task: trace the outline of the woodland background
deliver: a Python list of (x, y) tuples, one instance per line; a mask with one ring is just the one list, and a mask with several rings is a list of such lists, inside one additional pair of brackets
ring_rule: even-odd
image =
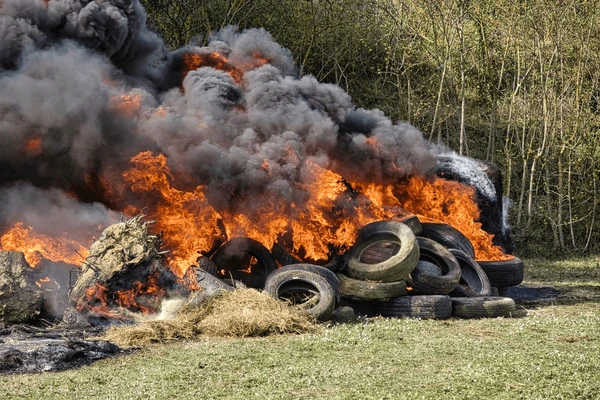
[(511, 199), (510, 220), (517, 252), (531, 256), (600, 251), (600, 217), (596, 212), (600, 186), (600, 12), (597, 1), (575, 0), (337, 0), (141, 0), (147, 10), (150, 27), (162, 36), (169, 47), (174, 49), (191, 43), (203, 46), (210, 32), (232, 24), (240, 28), (262, 27), (269, 31), (276, 41), (292, 52), (301, 74), (313, 74), (319, 81), (338, 84), (348, 92), (359, 107), (382, 109), (393, 121), (406, 120), (419, 127), (430, 140), (443, 143), (462, 154), (495, 163), (503, 173), (504, 195)]

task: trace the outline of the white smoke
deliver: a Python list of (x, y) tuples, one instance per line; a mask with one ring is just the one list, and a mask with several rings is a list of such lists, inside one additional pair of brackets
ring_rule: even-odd
[(496, 189), (490, 177), (481, 166), (481, 162), (475, 159), (459, 155), (451, 152), (440, 154), (439, 161), (439, 165), (443, 168), (457, 174), (456, 179), (478, 189), (481, 195), (492, 202), (497, 202), (497, 196)]

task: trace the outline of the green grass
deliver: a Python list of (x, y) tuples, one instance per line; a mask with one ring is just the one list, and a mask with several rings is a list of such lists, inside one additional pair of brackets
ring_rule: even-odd
[(524, 284), (545, 285), (552, 286), (561, 292), (556, 304), (575, 304), (583, 302), (600, 302), (600, 257), (589, 257), (585, 258), (562, 260), (554, 260), (532, 259), (524, 260)]
[(130, 355), (101, 361), (78, 370), (53, 373), (0, 376), (0, 398), (5, 399), (80, 399), (188, 399), (522, 399), (600, 399), (600, 270), (592, 259), (567, 262), (526, 261), (526, 283), (559, 285), (563, 292), (557, 301), (528, 304), (521, 317), (496, 319), (431, 321), (386, 319), (328, 327), (310, 335), (231, 340), (208, 338), (195, 342), (180, 342), (148, 347)]

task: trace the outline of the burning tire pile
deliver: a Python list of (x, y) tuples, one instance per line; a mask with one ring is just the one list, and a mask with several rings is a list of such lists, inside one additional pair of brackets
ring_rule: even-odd
[[(234, 239), (238, 246), (235, 257), (256, 254), (254, 266), (230, 270), (232, 257), (223, 257), (223, 251), (217, 251), (212, 270), (222, 277), (229, 275), (249, 286), (262, 289), (273, 297), (286, 301), (306, 310), (310, 315), (321, 321), (333, 319), (348, 320), (349, 307), (354, 314), (431, 319), (501, 317), (510, 316), (515, 310), (514, 299), (497, 296), (498, 289), (520, 284), (523, 278), (523, 262), (515, 257), (508, 260), (475, 262), (473, 246), (461, 232), (447, 224), (421, 223), (415, 216), (403, 223), (398, 221), (378, 221), (363, 226), (353, 247), (341, 257), (336, 257), (325, 265), (315, 265), (302, 262), (289, 254), (282, 246), (275, 244), (271, 253), (263, 246), (241, 238)], [(235, 247), (227, 242), (222, 248)], [(273, 270), (276, 261), (281, 267)]]
[[(490, 298), (493, 289), (518, 285), (523, 278), (521, 261), (504, 255), (512, 251), (503, 203), (500, 171), (490, 164), (457, 154), (446, 146), (428, 141), (418, 128), (406, 122), (395, 123), (381, 111), (360, 108), (342, 88), (301, 73), (289, 50), (280, 46), (264, 28), (241, 31), (229, 26), (208, 36), (206, 46), (191, 45), (170, 51), (146, 25), (146, 14), (139, 0), (74, 1), (0, 0), (0, 32), (12, 32), (0, 38), (0, 113), (2, 117), (0, 167), (0, 325), (63, 320), (72, 325), (126, 323), (160, 314), (164, 299), (181, 298), (196, 305), (216, 293), (242, 287), (257, 289), (302, 308), (318, 320), (350, 320), (354, 314), (426, 318), (468, 317), (508, 315), (515, 308), (510, 299)], [(416, 216), (399, 222), (392, 219), (412, 214), (449, 225), (421, 223)], [(154, 225), (152, 235), (136, 216), (143, 213)]]
[(515, 312), (515, 302), (511, 298), (494, 296), (493, 291), (521, 283), (523, 263), (517, 258), (504, 261), (478, 263), (473, 259), (469, 241), (458, 230), (443, 224), (423, 224), (414, 216), (404, 222), (393, 220), (376, 221), (362, 226), (351, 249), (321, 265), (305, 262), (290, 254), (283, 245), (277, 244), (270, 250), (254, 239), (237, 237), (223, 243), (210, 254), (199, 256), (197, 265), (190, 268), (183, 278), (178, 278), (163, 263), (160, 235), (151, 235), (139, 216), (110, 226), (90, 248), (90, 253), (74, 283), (54, 281), (57, 287), (71, 286), (69, 292), (43, 289), (21, 252), (0, 252), (0, 282), (2, 289), (0, 321), (18, 327), (5, 330), (0, 322), (0, 334), (7, 345), (0, 347), (0, 372), (70, 369), (69, 356), (79, 354), (83, 364), (121, 352), (107, 341), (97, 348), (95, 343), (82, 340), (75, 349), (69, 341), (39, 341), (45, 330), (36, 330), (24, 336), (18, 334), (19, 323), (36, 321), (41, 316), (62, 321), (62, 327), (73, 329), (74, 334), (97, 326), (100, 330), (112, 324), (127, 325), (137, 322), (171, 319), (176, 317), (163, 317), (165, 300), (177, 300), (182, 308), (199, 309), (221, 293), (241, 288), (254, 288), (304, 311), (303, 316), (308, 321), (353, 322), (360, 316), (373, 316), (428, 319), (509, 317)]

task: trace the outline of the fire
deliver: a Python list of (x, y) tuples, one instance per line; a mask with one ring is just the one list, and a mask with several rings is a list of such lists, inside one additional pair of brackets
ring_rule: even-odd
[(156, 276), (149, 276), (146, 282), (135, 281), (132, 288), (127, 290), (120, 290), (109, 294), (107, 289), (104, 285), (97, 283), (93, 286), (87, 288), (84, 297), (75, 307), (79, 311), (85, 310), (91, 313), (95, 316), (104, 317), (115, 319), (125, 319), (129, 318), (127, 311), (149, 314), (156, 312), (160, 305), (160, 300), (164, 297), (165, 291), (158, 286), (158, 282)]
[[(397, 185), (362, 184), (347, 182), (338, 174), (309, 161), (306, 165), (308, 180), (300, 185), (310, 195), (304, 204), (276, 204), (262, 197), (256, 209), (218, 212), (208, 203), (202, 185), (188, 191), (174, 187), (175, 178), (168, 167), (165, 155), (154, 156), (149, 152), (142, 152), (132, 159), (132, 168), (122, 174), (131, 191), (144, 200), (143, 204), (128, 207), (125, 213), (132, 214), (143, 212), (155, 222), (156, 230), (162, 232), (164, 246), (171, 251), (166, 258), (168, 265), (178, 277), (182, 278), (190, 266), (196, 264), (198, 255), (209, 250), (217, 237), (245, 236), (257, 240), (269, 248), (284, 234), (291, 234), (292, 253), (300, 258), (318, 261), (327, 260), (333, 251), (341, 254), (352, 245), (361, 226), (381, 219), (400, 219), (414, 213), (427, 221), (439, 221), (448, 223), (463, 232), (472, 242), (479, 260), (508, 259), (499, 247), (492, 245), (492, 236), (481, 229), (478, 207), (473, 200), (474, 190), (469, 186), (435, 177), (427, 179), (415, 176)], [(270, 168), (265, 161), (262, 168)]]
[(235, 64), (222, 55), (217, 52), (207, 53), (188, 53), (184, 54), (183, 59), (184, 68), (183, 69), (183, 79), (191, 71), (193, 71), (201, 67), (209, 67), (229, 73), (238, 84), (241, 81), (245, 72), (251, 70), (268, 63), (269, 59), (263, 56), (259, 51), (255, 51), (252, 56), (252, 60), (248, 62)]
[(188, 268), (184, 275), (179, 281), (179, 283), (188, 288), (189, 290), (194, 291), (198, 291), (200, 288), (197, 281), (197, 273), (195, 268)]
[(381, 187), (381, 191), (372, 190), (360, 191), (354, 190), (355, 186), (344, 180), (342, 176), (325, 168), (309, 162), (308, 166), (312, 176), (306, 188), (311, 194), (304, 210), (298, 210), (298, 218), (292, 222), (294, 253), (299, 256), (304, 253), (305, 257), (315, 260), (327, 259), (330, 255), (333, 246), (340, 254), (347, 250), (354, 242), (359, 229), (364, 225), (377, 220), (394, 219), (409, 215), (409, 213), (390, 201), (386, 202), (385, 198), (394, 197), (390, 194), (393, 186)]
[[(208, 256), (225, 240), (240, 236), (255, 239), (269, 249), (276, 243), (284, 243), (296, 258), (317, 263), (346, 252), (354, 243), (361, 227), (376, 220), (400, 220), (409, 215), (453, 225), (472, 241), (478, 260), (508, 259), (477, 221), (480, 217), (472, 187), (434, 177), (408, 176), (409, 171), (422, 171), (435, 162), (434, 148), (415, 132), (402, 137), (404, 130), (376, 112), (363, 115), (351, 103), (350, 96), (332, 85), (321, 86), (314, 78), (298, 80), (291, 71), (293, 62), (267, 32), (257, 31), (241, 40), (243, 33), (202, 48), (191, 47), (171, 53), (162, 61), (150, 56), (154, 41), (145, 41), (144, 10), (125, 1), (111, 2), (110, 9), (97, 6), (75, 11), (45, 0), (39, 2), (53, 10), (47, 22), (41, 12), (32, 20), (26, 6), (9, 11), (33, 32), (53, 40), (37, 40), (15, 49), (15, 65), (10, 64), (9, 73), (32, 82), (40, 98), (37, 113), (60, 109), (58, 118), (28, 114), (37, 109), (28, 96), (13, 96), (25, 89), (5, 86), (10, 100), (4, 110), (10, 124), (6, 143), (18, 142), (15, 163), (4, 157), (2, 189), (10, 194), (37, 190), (50, 189), (73, 196), (77, 204), (98, 210), (100, 221), (114, 221), (105, 214), (120, 211), (127, 217), (142, 214), (152, 222), (165, 264), (189, 290), (200, 290), (196, 278), (199, 255)], [(10, 214), (16, 208), (11, 203), (1, 217), (0, 250), (20, 250), (31, 265), (37, 266), (42, 259), (80, 265), (90, 254), (84, 243), (98, 232), (87, 232), (88, 237), (52, 236)], [(150, 313), (164, 293), (155, 276), (116, 289), (98, 284), (87, 289), (78, 310), (85, 308), (103, 317), (122, 318), (122, 310)], [(105, 41), (102, 46), (52, 22), (66, 19), (71, 14), (94, 21), (117, 13), (139, 28), (140, 40)], [(54, 51), (64, 32), (74, 46), (93, 46), (97, 57), (88, 64), (83, 51), (66, 50), (70, 60), (79, 62), (94, 83), (94, 92), (89, 94), (87, 81), (57, 74)], [(188, 74), (203, 67), (221, 71), (227, 82), (204, 83), (198, 78), (199, 88), (220, 89), (227, 106), (222, 115), (200, 90), (182, 94), (177, 88)], [(367, 157), (381, 164), (372, 182), (357, 182), (338, 173)], [(120, 37), (127, 32), (125, 24), (86, 24), (86, 37)], [(277, 54), (272, 68), (249, 87), (244, 75), (272, 61), (265, 54)], [(47, 290), (60, 281), (41, 277), (35, 284)], [(54, 208), (29, 201), (40, 215)], [(249, 273), (259, 260), (248, 256), (244, 266)], [(406, 158), (406, 170), (401, 170), (391, 159)], [(413, 155), (405, 144), (411, 139), (420, 147)], [(84, 211), (84, 224), (95, 220), (97, 214)], [(111, 93), (106, 103), (98, 104), (98, 93)], [(348, 148), (357, 158), (336, 157)], [(220, 159), (208, 168), (197, 168), (199, 163)], [(39, 57), (21, 57), (23, 50), (35, 55), (42, 50)], [(71, 88), (81, 90), (81, 96), (70, 96)], [(167, 161), (177, 162), (177, 170), (171, 171)], [(23, 189), (16, 182), (32, 178)], [(67, 201), (60, 210), (72, 211)], [(358, 141), (351, 146), (344, 145), (346, 140)], [(208, 187), (219, 187), (214, 193), (207, 192)], [(232, 198), (218, 202), (227, 195), (229, 190)], [(151, 58), (156, 64), (142, 64)], [(110, 68), (109, 61), (120, 64)]]
[(153, 111), (154, 115), (159, 116), (157, 117), (162, 117), (168, 114), (168, 110), (167, 108), (163, 106), (160, 106)]
[(42, 150), (42, 137), (40, 136), (41, 137), (36, 137), (28, 140), (25, 144), (25, 151), (27, 155), (32, 156), (37, 156), (41, 154)]
[(87, 247), (65, 235), (61, 237), (51, 237), (36, 233), (31, 226), (25, 226), (22, 222), (18, 222), (0, 237), (0, 250), (11, 250), (23, 252), (28, 263), (33, 266), (37, 266), (42, 259), (46, 259), (57, 262), (60, 261), (71, 264), (78, 265), (86, 258), (89, 252)]
[[(347, 182), (338, 174), (311, 162), (306, 163), (309, 179), (299, 185), (310, 194), (304, 204), (277, 204), (261, 199), (259, 208), (250, 211), (218, 212), (209, 204), (201, 185), (190, 191), (174, 187), (175, 179), (168, 166), (165, 155), (154, 156), (149, 152), (142, 152), (131, 160), (132, 167), (121, 174), (128, 188), (142, 203), (129, 205), (124, 211), (128, 215), (142, 213), (155, 222), (156, 230), (162, 233), (164, 247), (170, 251), (166, 257), (167, 264), (178, 277), (182, 278), (190, 266), (195, 265), (200, 254), (210, 250), (217, 237), (247, 236), (261, 242), (268, 248), (286, 233), (291, 235), (291, 252), (299, 258), (317, 261), (329, 259), (333, 250), (340, 255), (351, 246), (361, 226), (376, 220), (401, 218), (411, 213), (420, 216), (422, 220), (448, 223), (458, 229), (472, 241), (478, 260), (498, 260), (512, 258), (503, 253), (500, 248), (492, 244), (492, 236), (483, 230), (478, 220), (480, 211), (473, 199), (474, 189), (466, 185), (436, 177), (426, 179), (414, 176), (398, 185), (363, 184)], [(36, 233), (33, 228), (18, 222), (0, 238), (0, 249), (22, 251), (30, 264), (36, 266), (43, 258), (79, 265), (89, 251), (80, 243), (68, 237), (50, 237)], [(106, 178), (101, 179), (111, 195), (118, 192)], [(268, 170), (268, 164), (264, 162), (263, 167)]]
[(378, 199), (381, 203), (399, 207), (419, 216), (422, 222), (442, 222), (453, 226), (469, 238), (475, 250), (476, 260), (502, 260), (514, 258), (505, 254), (500, 247), (493, 244), (493, 235), (489, 234), (482, 229), (481, 224), (478, 220), (480, 216), (480, 211), (474, 200), (475, 196), (475, 189), (467, 185), (437, 177), (426, 178), (413, 176), (405, 184), (393, 186), (394, 187), (373, 184), (367, 185), (354, 184), (359, 191), (369, 194), (371, 199)]
[(106, 287), (100, 284), (95, 284), (95, 285), (86, 289), (84, 300), (79, 303), (75, 308), (79, 311), (86, 309), (97, 316), (101, 316), (116, 319), (122, 319), (125, 317), (108, 306), (108, 295)]
[[(127, 290), (115, 291), (115, 301), (118, 306), (127, 309), (140, 312), (144, 314), (150, 314), (156, 311), (158, 301), (163, 297), (165, 293), (164, 289), (160, 288), (156, 276), (150, 276), (146, 282), (134, 281), (134, 288)], [(150, 307), (147, 303), (153, 303), (154, 307)]]
[(200, 186), (192, 191), (179, 190), (171, 186), (173, 179), (171, 172), (166, 163), (166, 157), (162, 155), (154, 156), (149, 152), (143, 152), (132, 158), (132, 168), (122, 173), (132, 192), (145, 200), (140, 206), (130, 206), (126, 212), (133, 214), (143, 212), (150, 219), (155, 221), (158, 230), (162, 232), (164, 246), (171, 251), (166, 258), (168, 265), (177, 276), (182, 277), (190, 266), (195, 264), (200, 251), (206, 251), (210, 249), (215, 238), (223, 235), (218, 225), (219, 214), (209, 205)]
[(142, 95), (139, 93), (125, 93), (118, 96), (114, 96), (111, 100), (113, 107), (126, 116), (131, 118), (135, 116), (140, 111), (141, 105)]
[(46, 289), (50, 291), (56, 291), (60, 289), (60, 285), (54, 280), (49, 277), (45, 277), (37, 280), (35, 283), (40, 289)]
[(474, 200), (475, 196), (475, 188), (454, 181), (450, 181), (437, 177), (426, 179), (413, 177), (403, 189), (408, 193), (418, 194), (418, 199), (410, 199), (410, 205), (404, 205), (404, 207), (414, 213), (439, 222), (443, 222), (451, 225), (460, 231), (469, 238), (475, 250), (475, 259), (480, 260), (504, 260), (514, 258), (505, 254), (500, 247), (492, 243), (493, 235), (489, 234), (482, 229), (481, 223), (477, 222), (480, 217), (480, 211)]

